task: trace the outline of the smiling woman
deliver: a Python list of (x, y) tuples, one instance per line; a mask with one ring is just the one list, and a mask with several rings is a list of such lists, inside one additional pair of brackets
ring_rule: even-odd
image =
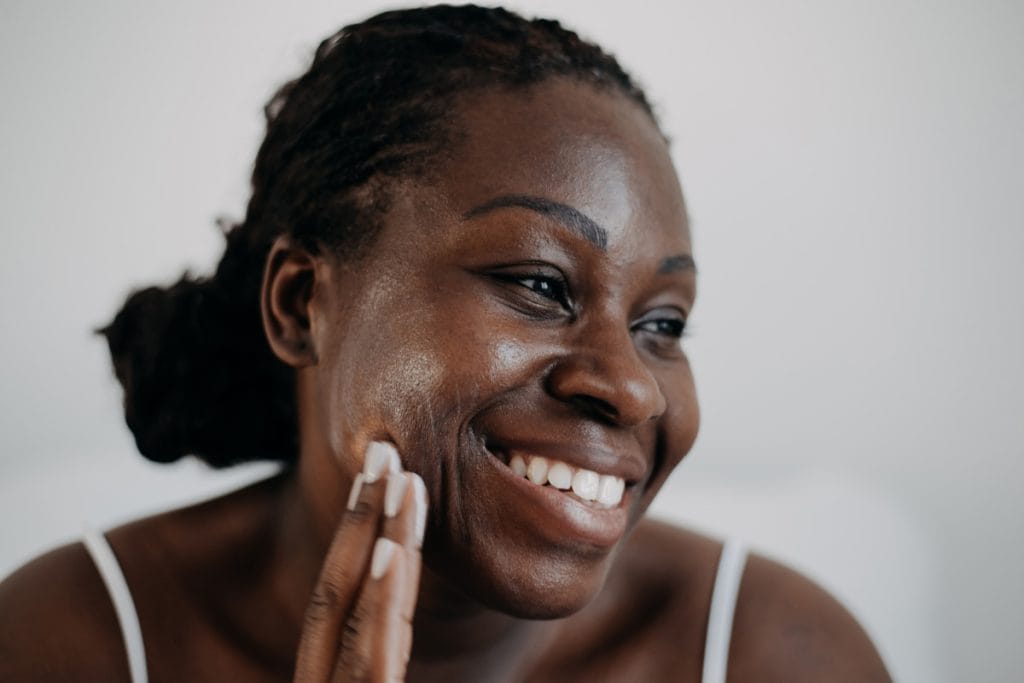
[(611, 57), (558, 24), (470, 6), (393, 11), (346, 28), (322, 43), (308, 72), (282, 88), (267, 107), (267, 135), (257, 158), (246, 219), (227, 233), (227, 248), (214, 276), (136, 292), (105, 331), (125, 397), (125, 413), (142, 455), (164, 463), (194, 453), (216, 467), (259, 458), (286, 462), (281, 475), (214, 501), (148, 518), (50, 553), (18, 571), (0, 586), (0, 679), (195, 680), (614, 680), (724, 680), (726, 665), (730, 680), (887, 680), (885, 669), (863, 631), (838, 604), (809, 581), (765, 559), (727, 552), (714, 540), (642, 519), (653, 498), (696, 439), (699, 419), (694, 382), (680, 339), (696, 297), (696, 275), (683, 196), (665, 142), (644, 95)]
[[(337, 432), (337, 444), (348, 438), (388, 438), (424, 478), (435, 504), (427, 558), (437, 555), (488, 604), (525, 617), (562, 616), (583, 606), (599, 590), (618, 544), (696, 436), (697, 413), (692, 380), (678, 337), (694, 296), (693, 270), (662, 271), (666, 258), (689, 254), (685, 214), (664, 143), (646, 112), (629, 101), (566, 78), (553, 77), (526, 90), (482, 92), (466, 96), (454, 119), (463, 131), (461, 144), (433, 170), (431, 181), (396, 182), (377, 239), (355, 272), (344, 265), (337, 276), (326, 267), (322, 324), (303, 310), (302, 318), (325, 330), (318, 362), (325, 380), (315, 391), (330, 404), (314, 431)], [(610, 504), (600, 508), (571, 491), (575, 471), (593, 499), (604, 475)], [(508, 467), (516, 457), (531, 470), (530, 483)], [(429, 381), (415, 381), (426, 358), (434, 370)]]

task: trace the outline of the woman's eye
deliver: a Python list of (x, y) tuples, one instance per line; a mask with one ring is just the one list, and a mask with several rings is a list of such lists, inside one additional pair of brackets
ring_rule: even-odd
[(553, 320), (575, 315), (575, 309), (569, 284), (561, 270), (546, 263), (539, 264), (523, 264), (517, 267), (498, 268), (483, 272), (489, 280), (500, 285), (501, 296), (507, 304), (527, 316)]
[(648, 332), (677, 339), (681, 338), (685, 331), (685, 320), (677, 318), (659, 318), (655, 319), (649, 319), (638, 324), (637, 329)]
[(544, 270), (498, 270), (487, 273), (489, 277), (501, 284), (504, 298), (508, 304), (525, 315), (550, 320), (561, 319), (567, 315), (571, 317), (576, 314), (569, 284), (565, 277), (556, 269), (549, 267)]
[(531, 276), (529, 277), (522, 277), (515, 279), (519, 284), (543, 297), (562, 304), (568, 304), (567, 289), (564, 282), (556, 279), (544, 276)]

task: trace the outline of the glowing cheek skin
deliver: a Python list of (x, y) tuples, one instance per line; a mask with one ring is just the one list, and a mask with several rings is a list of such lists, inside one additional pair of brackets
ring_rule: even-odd
[(522, 344), (509, 340), (502, 340), (493, 345), (490, 357), (490, 371), (493, 376), (499, 377), (515, 371), (520, 368), (527, 362), (529, 355), (528, 350)]
[(362, 467), (363, 454), (360, 445), (372, 440), (392, 441), (398, 446), (403, 459), (409, 455), (408, 450), (417, 440), (410, 426), (416, 424), (416, 416), (423, 410), (435, 405), (444, 374), (444, 365), (433, 351), (412, 346), (395, 353), (381, 348), (381, 354), (362, 363), (343, 366), (346, 370), (333, 374), (326, 390), (330, 393), (329, 411), (326, 415), (331, 450), (349, 464), (345, 467), (354, 472)]
[(394, 377), (388, 378), (390, 384), (395, 385), (395, 390), (404, 396), (411, 394), (422, 396), (434, 392), (440, 387), (443, 376), (443, 365), (440, 359), (430, 351), (413, 349), (409, 351), (402, 353), (393, 367)]
[(443, 364), (436, 354), (426, 350), (416, 349), (407, 349), (392, 359), (379, 378), (379, 382), (374, 389), (374, 398), (385, 420), (396, 428), (407, 425), (414, 415), (436, 402), (438, 393), (444, 379)]

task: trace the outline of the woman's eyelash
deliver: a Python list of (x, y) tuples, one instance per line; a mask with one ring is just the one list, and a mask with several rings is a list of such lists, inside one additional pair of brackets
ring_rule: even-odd
[(501, 280), (519, 286), (540, 297), (560, 305), (567, 311), (572, 312), (573, 306), (568, 284), (563, 278), (547, 274), (536, 273), (527, 274), (503, 273), (496, 276)]
[(568, 294), (566, 284), (559, 279), (546, 276), (534, 275), (535, 276), (519, 277), (515, 278), (515, 281), (530, 290), (544, 297), (560, 303), (568, 303)]
[(658, 318), (644, 321), (638, 324), (637, 328), (641, 330), (679, 339), (686, 334), (686, 322), (684, 319), (672, 318)]
[[(575, 309), (568, 283), (563, 277), (544, 273), (499, 273), (494, 276), (503, 281), (523, 288), (535, 295), (551, 302), (558, 304), (570, 314), (575, 316)], [(632, 329), (636, 332), (644, 332), (666, 338), (678, 340), (687, 335), (687, 321), (674, 307), (668, 310), (664, 309), (651, 311), (652, 317), (637, 322)], [(665, 317), (654, 317), (660, 314)]]

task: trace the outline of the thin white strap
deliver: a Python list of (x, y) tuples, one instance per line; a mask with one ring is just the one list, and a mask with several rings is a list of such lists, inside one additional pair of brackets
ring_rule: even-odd
[(132, 683), (148, 683), (144, 645), (138, 618), (129, 588), (116, 558), (105, 536), (91, 529), (86, 529), (83, 541), (97, 568), (107, 588), (117, 615), (127, 654)]
[(747, 554), (742, 544), (734, 540), (729, 540), (724, 545), (719, 561), (712, 596), (705, 646), (702, 683), (725, 683), (734, 612)]

